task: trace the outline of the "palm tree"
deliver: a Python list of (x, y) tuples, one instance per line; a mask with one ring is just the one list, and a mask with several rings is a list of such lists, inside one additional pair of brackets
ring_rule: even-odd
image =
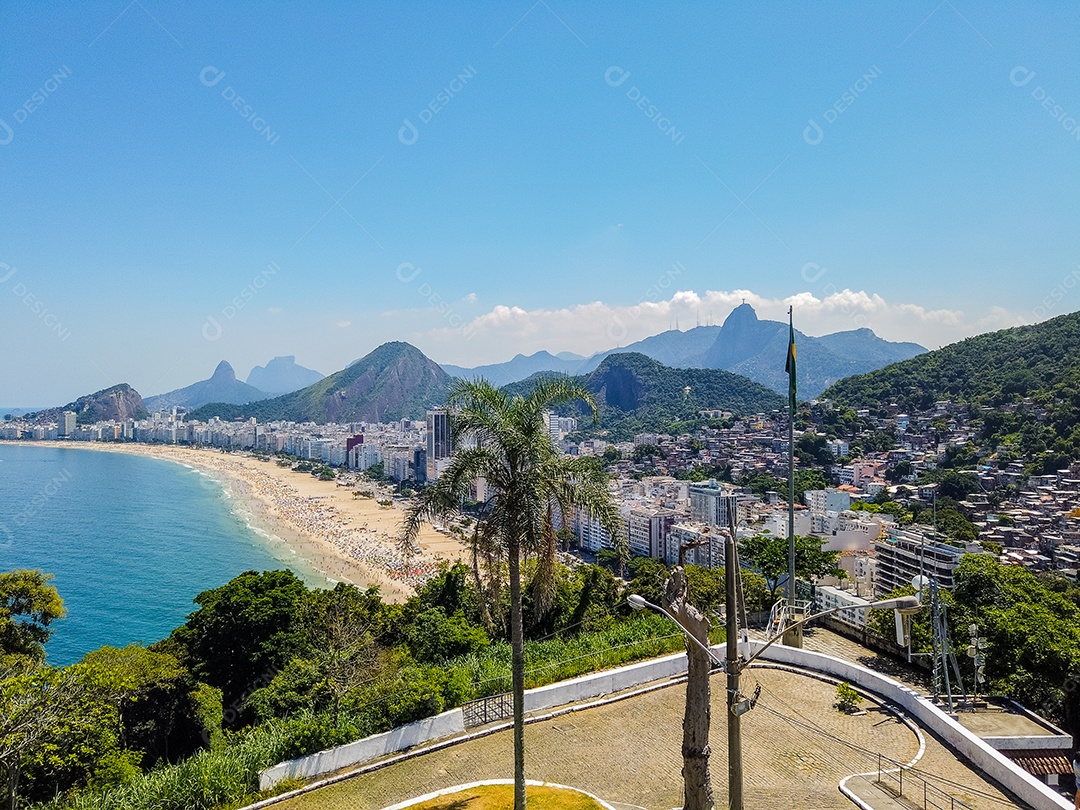
[[(561, 379), (538, 380), (529, 396), (508, 395), (484, 380), (454, 382), (448, 398), (454, 450), (451, 460), (435, 485), (427, 489), (405, 517), (403, 545), (410, 549), (422, 522), (458, 512), (476, 479), (484, 479), (488, 492), (476, 536), (495, 542), (507, 559), (510, 587), (515, 779), (515, 810), (525, 810), (524, 743), (524, 653), (521, 569), (522, 554), (530, 553), (538, 555), (537, 577), (553, 572), (557, 541), (553, 521), (557, 510), (566, 526), (572, 507), (583, 508), (616, 535), (619, 529), (618, 513), (609, 496), (607, 473), (589, 459), (563, 456), (552, 443), (544, 413), (551, 405), (582, 399), (596, 416), (596, 403), (585, 389)], [(537, 579), (539, 610), (546, 611), (553, 590)]]

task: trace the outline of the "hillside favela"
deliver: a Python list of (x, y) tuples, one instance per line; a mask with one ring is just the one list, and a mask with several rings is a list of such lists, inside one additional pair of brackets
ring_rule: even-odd
[(0, 6), (0, 180), (5, 191), (0, 244), (0, 805), (7, 810), (982, 810), (1080, 810), (1080, 102), (1075, 85), (1080, 6), (1027, 2), (697, 4), (312, 2), (304, 5), (104, 0), (42, 4), (13, 0)]

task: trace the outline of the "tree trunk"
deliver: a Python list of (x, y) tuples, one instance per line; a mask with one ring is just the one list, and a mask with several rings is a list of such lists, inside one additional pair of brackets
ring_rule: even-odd
[(526, 806), (524, 763), (524, 653), (520, 559), (520, 544), (515, 540), (511, 540), (508, 545), (511, 610), (512, 678), (514, 723), (513, 728), (514, 750), (514, 810), (525, 810)]
[[(684, 790), (684, 810), (713, 810), (714, 804), (709, 763), (710, 753), (709, 739), (710, 723), (710, 675), (712, 664), (710, 657), (700, 648), (687, 638), (688, 672), (682, 743)], [(708, 646), (709, 620), (687, 601), (688, 584), (682, 567), (677, 567), (665, 585), (665, 605), (685, 630), (704, 645)]]
[(473, 574), (481, 620), (488, 635), (492, 636), (496, 633), (491, 615), (487, 591), (482, 580), (480, 569), (480, 561), (479, 538), (478, 533), (474, 533), (472, 544), (472, 556)]
[(8, 788), (8, 805), (10, 810), (17, 810), (18, 800), (18, 785), (20, 773), (18, 756), (16, 756), (14, 763), (6, 767)]

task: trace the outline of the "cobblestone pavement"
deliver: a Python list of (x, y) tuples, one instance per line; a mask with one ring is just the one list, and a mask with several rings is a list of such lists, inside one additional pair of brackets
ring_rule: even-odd
[(804, 631), (804, 649), (830, 655), (859, 664), (888, 676), (924, 694), (928, 693), (931, 687), (929, 671), (899, 657), (883, 654), (864, 646), (858, 642), (823, 627), (811, 627)]
[[(847, 775), (876, 769), (878, 751), (895, 760), (909, 762), (919, 749), (914, 732), (878, 705), (867, 700), (867, 714), (856, 718), (835, 711), (835, 686), (807, 676), (775, 669), (754, 667), (743, 676), (743, 691), (751, 692), (757, 682), (763, 687), (757, 708), (742, 717), (745, 807), (778, 810), (789, 808), (849, 809), (854, 805), (838, 791), (838, 782)], [(646, 810), (668, 810), (682, 805), (681, 762), (681, 722), (686, 688), (675, 685), (613, 703), (530, 724), (526, 728), (526, 773), (529, 778), (573, 785), (611, 801)], [(441, 788), (476, 780), (512, 777), (512, 745), (510, 731), (503, 731), (404, 761), (281, 803), (280, 810), (375, 810)], [(928, 735), (926, 755), (919, 767), (964, 787), (937, 784), (979, 810), (998, 810), (1015, 805)], [(717, 807), (726, 807), (726, 714), (723, 676), (716, 675), (712, 684), (712, 771)]]

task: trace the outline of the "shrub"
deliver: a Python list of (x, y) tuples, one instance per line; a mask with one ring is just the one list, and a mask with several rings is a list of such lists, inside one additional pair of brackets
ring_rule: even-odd
[(840, 711), (847, 713), (855, 711), (860, 703), (863, 701), (863, 697), (853, 688), (846, 682), (838, 685), (836, 692), (837, 701), (836, 706)]

